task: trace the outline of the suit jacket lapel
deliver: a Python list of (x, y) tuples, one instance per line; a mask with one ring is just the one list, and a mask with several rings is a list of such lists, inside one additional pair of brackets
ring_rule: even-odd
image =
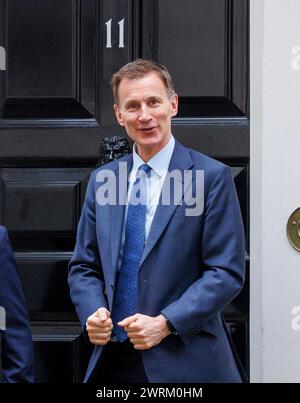
[[(148, 237), (142, 257), (140, 265), (141, 266), (159, 239), (170, 220), (178, 205), (171, 202), (174, 200), (174, 186), (171, 186), (171, 192), (170, 196), (171, 203), (168, 205), (162, 205), (160, 195), (160, 201), (155, 213)], [(192, 167), (193, 163), (188, 149), (176, 141), (172, 157), (170, 163), (168, 171), (170, 172), (178, 169), (181, 173), (182, 180), (184, 176), (184, 170), (188, 170)], [(166, 180), (163, 185), (162, 194), (168, 183)], [(188, 187), (190, 183), (185, 183), (185, 191)], [(183, 182), (181, 179), (180, 184), (181, 188), (183, 188)]]
[(111, 255), (113, 274), (114, 278), (117, 272), (120, 251), (121, 241), (123, 229), (123, 223), (127, 193), (128, 175), (130, 173), (132, 166), (132, 155), (130, 155), (124, 159), (121, 161), (119, 161), (127, 164), (127, 168), (126, 172), (122, 169), (121, 173), (119, 167), (121, 167), (120, 163), (115, 170), (116, 180), (116, 205), (110, 207), (110, 233)]

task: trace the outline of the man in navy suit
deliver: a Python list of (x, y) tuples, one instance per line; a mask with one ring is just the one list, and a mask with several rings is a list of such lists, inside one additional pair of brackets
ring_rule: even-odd
[(169, 73), (165, 67), (153, 62), (139, 59), (121, 68), (112, 78), (115, 101), (114, 109), (117, 120), (134, 142), (133, 153), (97, 169), (91, 175), (78, 228), (75, 250), (69, 265), (69, 281), (71, 296), (84, 330), (95, 347), (88, 366), (85, 381), (125, 382), (243, 382), (243, 377), (220, 311), (241, 291), (244, 280), (244, 234), (241, 216), (231, 171), (229, 167), (198, 152), (185, 147), (175, 140), (171, 132), (171, 118), (177, 114), (178, 100)]
[(2, 372), (1, 370), (2, 382), (7, 383), (29, 383), (33, 382), (33, 358), (32, 339), (28, 314), (17, 270), (12, 248), (8, 237), (7, 230), (2, 226), (0, 226), (0, 301), (2, 325), (1, 328), (1, 337), (2, 341), (1, 352)]

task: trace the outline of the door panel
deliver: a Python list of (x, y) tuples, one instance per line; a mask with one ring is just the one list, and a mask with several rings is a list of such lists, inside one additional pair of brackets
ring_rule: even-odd
[[(95, 88), (96, 84), (95, 79), (96, 54), (94, 53), (96, 20), (96, 1), (87, 0), (82, 3), (78, 0), (46, 0), (39, 2), (32, 0), (26, 1), (26, 8), (21, 0), (0, 0), (0, 7), (3, 11), (1, 17), (5, 33), (3, 42), (7, 51), (7, 68), (2, 90), (2, 98), (0, 127), (19, 127), (65, 125), (74, 125), (97, 126)], [(71, 119), (67, 124), (66, 119)]]
[(218, 0), (208, 1), (188, 0), (183, 2), (179, 0), (158, 0), (151, 2), (143, 1), (143, 21), (142, 52), (143, 56), (157, 60), (167, 65), (174, 80), (175, 87), (180, 97), (179, 112), (179, 118), (187, 117), (202, 118), (206, 116), (211, 117), (238, 117), (245, 118), (247, 113), (247, 91), (245, 87), (247, 76), (247, 1), (230, 1)]
[[(225, 56), (227, 40), (226, 31), (226, 3), (222, 0), (213, 0), (209, 3), (200, 1), (188, 0), (183, 2), (179, 0), (159, 0), (157, 14), (157, 34), (158, 40), (156, 54), (160, 62), (170, 67), (170, 72), (176, 84), (176, 90), (181, 97), (224, 97), (226, 89), (225, 84), (226, 71)], [(170, 9), (176, 10), (170, 15)]]

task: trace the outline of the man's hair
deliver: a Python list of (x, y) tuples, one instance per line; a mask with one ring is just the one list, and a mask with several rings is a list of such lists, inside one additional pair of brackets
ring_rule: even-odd
[(168, 96), (171, 97), (175, 92), (171, 77), (166, 67), (158, 63), (151, 60), (141, 59), (136, 59), (136, 60), (125, 65), (117, 72), (112, 76), (111, 84), (112, 86), (115, 103), (118, 104), (119, 102), (118, 94), (119, 86), (122, 80), (125, 79), (133, 80), (134, 79), (140, 79), (151, 73), (156, 73), (163, 82), (165, 86)]

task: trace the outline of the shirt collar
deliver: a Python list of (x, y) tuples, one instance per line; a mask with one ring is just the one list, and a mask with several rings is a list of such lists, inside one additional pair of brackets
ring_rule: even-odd
[[(156, 154), (150, 159), (147, 163), (151, 168), (154, 171), (161, 177), (163, 173), (165, 173), (168, 169), (175, 145), (175, 141), (173, 135), (171, 135), (169, 142)], [(140, 166), (145, 163), (140, 157), (137, 153), (136, 148), (136, 144), (134, 144), (133, 149), (133, 162), (132, 171), (137, 171)]]

